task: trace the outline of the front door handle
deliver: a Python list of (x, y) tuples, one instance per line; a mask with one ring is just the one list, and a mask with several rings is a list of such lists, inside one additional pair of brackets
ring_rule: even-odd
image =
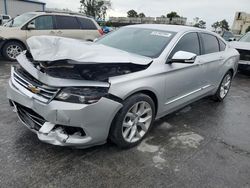
[(57, 33), (60, 34), (62, 34), (62, 31), (58, 31)]

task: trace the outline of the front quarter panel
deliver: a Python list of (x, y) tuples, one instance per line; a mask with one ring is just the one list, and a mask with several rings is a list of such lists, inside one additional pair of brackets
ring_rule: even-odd
[(130, 96), (138, 92), (143, 91), (149, 91), (153, 92), (156, 96), (158, 101), (158, 114), (162, 113), (163, 112), (165, 89), (165, 75), (166, 69), (164, 69), (165, 65), (165, 64), (154, 62), (147, 69), (142, 71), (120, 76), (110, 78), (110, 86), (109, 93), (114, 95), (124, 100)]

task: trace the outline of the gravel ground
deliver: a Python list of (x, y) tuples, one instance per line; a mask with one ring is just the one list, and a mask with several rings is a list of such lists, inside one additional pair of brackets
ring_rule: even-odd
[(22, 125), (8, 103), (6, 96), (7, 81), (9, 77), (11, 63), (0, 60), (0, 148), (0, 187), (6, 188), (13, 187), (118, 187), (207, 187), (215, 188), (230, 187), (248, 188), (250, 185), (250, 76), (238, 74), (234, 81), (229, 95), (223, 103), (216, 103), (209, 99), (203, 99), (191, 105), (156, 122), (148, 137), (137, 147), (127, 150), (121, 150), (112, 144), (108, 144), (83, 150), (52, 146), (39, 141), (36, 136)]

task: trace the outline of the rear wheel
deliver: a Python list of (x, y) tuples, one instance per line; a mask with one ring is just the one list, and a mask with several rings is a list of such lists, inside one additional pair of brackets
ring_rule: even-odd
[(223, 78), (219, 87), (215, 95), (214, 94), (214, 98), (215, 100), (220, 102), (224, 100), (224, 99), (227, 95), (230, 89), (232, 80), (232, 74), (231, 72), (227, 72)]
[(3, 49), (2, 51), (3, 55), (7, 60), (11, 61), (15, 61), (17, 56), (26, 48), (19, 42), (13, 41), (9, 41), (11, 42), (8, 42), (4, 45), (2, 49)]
[(112, 124), (109, 137), (115, 144), (122, 148), (129, 148), (134, 146), (141, 142), (147, 134), (150, 129), (155, 118), (155, 106), (153, 100), (149, 96), (142, 94), (136, 94), (127, 99), (124, 103), (123, 107), (116, 116)]

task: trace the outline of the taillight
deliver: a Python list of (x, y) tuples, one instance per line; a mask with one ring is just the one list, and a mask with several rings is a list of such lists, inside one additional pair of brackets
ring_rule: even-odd
[(104, 35), (104, 33), (102, 29), (98, 29), (99, 33), (102, 35)]

